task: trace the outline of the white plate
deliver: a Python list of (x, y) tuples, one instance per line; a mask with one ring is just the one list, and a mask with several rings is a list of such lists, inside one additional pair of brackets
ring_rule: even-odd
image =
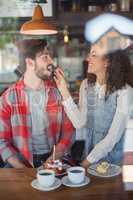
[(57, 178), (55, 178), (55, 181), (53, 185), (49, 187), (45, 187), (40, 185), (37, 179), (35, 179), (31, 182), (31, 186), (36, 189), (42, 191), (49, 191), (59, 188), (61, 185), (61, 180)]
[(75, 184), (70, 181), (68, 177), (69, 176), (64, 176), (62, 179), (62, 184), (66, 186), (73, 187), (79, 187), (87, 185), (90, 181), (89, 177), (86, 176), (83, 182), (79, 183), (80, 184)]
[(108, 177), (106, 178), (116, 176), (120, 174), (121, 172), (121, 167), (117, 165), (113, 164), (108, 164), (110, 165), (108, 170), (107, 173), (103, 174), (98, 173), (96, 170), (98, 164), (94, 164), (90, 166), (87, 170), (89, 174), (100, 177)]

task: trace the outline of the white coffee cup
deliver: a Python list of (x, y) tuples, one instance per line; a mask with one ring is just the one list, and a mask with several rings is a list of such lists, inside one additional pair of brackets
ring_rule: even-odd
[(39, 170), (37, 173), (37, 178), (40, 185), (45, 187), (49, 187), (53, 185), (55, 181), (55, 172), (53, 170), (47, 169), (41, 169), (43, 170)]
[(85, 177), (85, 169), (82, 167), (76, 166), (74, 167), (70, 167), (67, 171), (69, 180), (73, 183), (76, 184), (78, 184), (84, 181)]

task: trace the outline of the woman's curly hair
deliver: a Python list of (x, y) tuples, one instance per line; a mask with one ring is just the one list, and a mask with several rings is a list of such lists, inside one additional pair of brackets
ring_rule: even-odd
[(106, 76), (106, 82), (107, 86), (106, 90), (106, 94), (109, 94), (115, 91), (120, 89), (126, 85), (127, 84), (131, 85), (133, 88), (133, 65), (132, 67), (131, 62), (126, 50), (117, 50), (117, 51), (110, 53), (105, 56), (108, 60), (109, 66), (107, 67)]
[[(130, 59), (126, 50), (118, 50), (114, 52), (104, 55), (106, 56), (104, 57), (108, 59), (108, 65), (106, 73), (106, 86), (107, 84), (106, 91), (106, 96), (107, 96), (115, 91), (120, 89), (126, 85), (127, 84), (128, 84), (133, 87), (133, 67), (131, 64), (131, 63)], [(96, 75), (89, 73), (87, 74), (88, 82), (89, 84), (97, 82), (96, 81)]]

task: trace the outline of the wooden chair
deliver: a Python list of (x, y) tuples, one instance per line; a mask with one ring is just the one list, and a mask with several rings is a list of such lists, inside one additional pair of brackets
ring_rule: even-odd
[(4, 167), (4, 163), (1, 157), (0, 158), (0, 168), (3, 168)]
[(128, 151), (130, 152), (124, 152), (124, 165), (133, 165), (133, 151)]

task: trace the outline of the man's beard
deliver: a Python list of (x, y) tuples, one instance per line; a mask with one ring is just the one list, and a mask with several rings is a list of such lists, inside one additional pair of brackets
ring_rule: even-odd
[(44, 74), (44, 69), (38, 69), (38, 68), (37, 64), (35, 68), (35, 73), (38, 78), (40, 78), (40, 79), (45, 81), (46, 80), (50, 80), (52, 76), (50, 75), (52, 74), (47, 75), (49, 74)]
[(36, 71), (36, 76), (42, 80), (47, 80), (51, 79), (50, 76), (49, 76), (45, 74), (44, 75), (42, 71)]

